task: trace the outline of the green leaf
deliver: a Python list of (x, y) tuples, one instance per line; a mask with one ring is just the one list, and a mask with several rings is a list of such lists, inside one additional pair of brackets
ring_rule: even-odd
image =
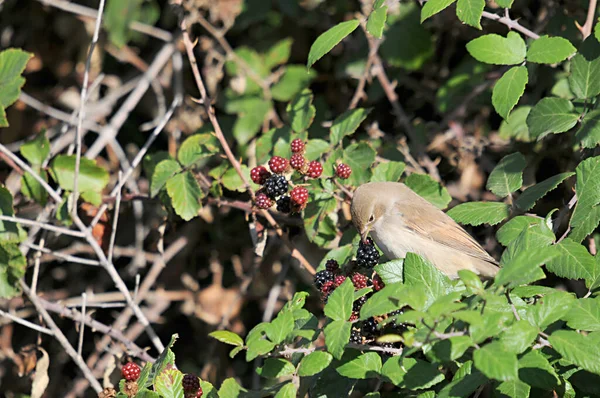
[(456, 8), (456, 14), (460, 21), (466, 24), (481, 30), (481, 25), (480, 23), (483, 10), (485, 6), (485, 0), (458, 0)]
[(510, 113), (507, 119), (502, 121), (499, 129), (500, 137), (507, 140), (513, 138), (519, 141), (529, 142), (533, 139), (530, 136), (526, 120), (532, 108), (531, 106), (519, 106)]
[(328, 298), (327, 303), (324, 308), (325, 315), (334, 320), (345, 321), (349, 319), (352, 314), (352, 305), (354, 298), (354, 287), (350, 278), (346, 278), (346, 280), (338, 287), (331, 294)]
[(516, 206), (523, 211), (527, 211), (531, 209), (540, 198), (544, 197), (549, 192), (553, 190), (562, 182), (576, 173), (570, 172), (566, 172), (551, 177), (535, 185), (528, 188), (519, 196), (515, 202)]
[(500, 342), (506, 351), (519, 354), (528, 349), (536, 338), (538, 334), (538, 330), (529, 321), (522, 319), (513, 324), (502, 333), (500, 337)]
[(270, 379), (276, 379), (293, 374), (295, 371), (295, 366), (290, 362), (282, 358), (267, 358), (264, 362), (262, 367), (258, 367), (256, 370), (258, 374), (262, 377)]
[(501, 381), (517, 380), (518, 376), (518, 362), (516, 354), (505, 351), (502, 345), (498, 342), (494, 342), (488, 344), (477, 350), (473, 354), (474, 365), (486, 376), (489, 378)]
[(327, 349), (336, 359), (340, 359), (344, 353), (344, 349), (349, 340), (351, 331), (352, 324), (345, 321), (333, 321), (325, 326), (324, 330), (325, 342)]
[(42, 132), (32, 140), (21, 145), (20, 150), (22, 156), (26, 159), (33, 165), (42, 165), (42, 164), (48, 156), (50, 152), (50, 142)]
[(353, 253), (354, 249), (351, 243), (346, 245), (334, 248), (327, 253), (323, 258), (321, 262), (317, 268), (317, 271), (325, 270), (326, 262), (331, 259), (336, 260), (340, 264), (344, 264), (352, 258)]
[(600, 331), (600, 297), (594, 298), (584, 298), (576, 300), (571, 307), (569, 311), (565, 316), (564, 319), (569, 327), (579, 330), (592, 331)]
[(506, 224), (505, 224), (497, 231), (496, 236), (498, 240), (502, 245), (507, 246), (517, 239), (523, 231), (531, 226), (540, 224), (541, 220), (538, 218), (530, 216), (518, 216), (508, 221)]
[(493, 89), (492, 96), (492, 102), (497, 113), (505, 119), (507, 119), (511, 111), (518, 102), (524, 92), (528, 79), (528, 74), (526, 66), (515, 66), (510, 69), (498, 80)]
[(372, 11), (368, 18), (366, 26), (368, 32), (372, 35), (377, 38), (381, 38), (387, 17), (387, 6), (383, 6)]
[(600, 109), (596, 109), (587, 113), (582, 120), (581, 127), (576, 131), (575, 136), (575, 141), (581, 144), (582, 147), (587, 148), (595, 148), (600, 142)]
[(596, 228), (600, 222), (600, 192), (600, 156), (590, 158), (586, 159), (579, 164), (576, 169), (577, 179), (575, 188), (577, 196), (577, 203), (573, 212), (570, 222), (572, 229), (570, 236), (575, 242), (580, 242)]
[(466, 269), (458, 271), (458, 275), (461, 280), (464, 284), (467, 289), (473, 294), (479, 295), (483, 293), (484, 288), (479, 276), (472, 271)]
[(11, 48), (0, 52), (0, 127), (7, 127), (9, 126), (5, 111), (6, 108), (16, 102), (20, 95), (21, 89), (25, 82), (25, 78), (21, 76), (29, 59), (33, 57), (33, 54), (17, 49)]
[(526, 165), (525, 157), (520, 152), (515, 152), (504, 157), (496, 166), (491, 173), (486, 184), (486, 188), (502, 199), (503, 198), (520, 188), (523, 183), (523, 171)]
[(174, 355), (171, 349), (175, 342), (179, 338), (178, 334), (173, 334), (167, 346), (159, 356), (153, 364), (144, 367), (138, 380), (138, 387), (151, 387), (158, 375), (169, 365), (174, 365)]
[[(109, 180), (109, 174), (104, 168), (97, 166), (95, 161), (85, 158), (81, 158), (78, 181), (78, 186), (79, 192), (91, 191), (100, 192), (105, 188)], [(65, 156), (67, 155), (60, 155), (55, 157), (52, 163), (51, 170), (53, 178), (57, 181), (62, 189), (69, 191), (73, 191), (74, 187), (75, 165), (76, 159), (75, 155)]]
[(206, 398), (219, 398), (217, 391), (211, 383), (207, 381), (200, 380), (200, 385), (203, 391), (203, 397)]
[(400, 308), (405, 304), (402, 302), (398, 302), (397, 298), (404, 299), (403, 294), (407, 287), (400, 283), (396, 283), (394, 284), (386, 285), (383, 289), (372, 295), (363, 305), (360, 310), (360, 319), (363, 320), (373, 316), (380, 316), (391, 312)]
[(443, 10), (455, 2), (457, 0), (431, 0), (424, 4), (421, 13), (421, 24), (427, 19)]
[(575, 299), (572, 294), (560, 291), (556, 291), (556, 292), (548, 294), (536, 301), (535, 305), (530, 306), (527, 308), (526, 317), (530, 322), (541, 330), (543, 330), (553, 323), (563, 318), (563, 317), (570, 309)]
[(551, 64), (562, 62), (577, 51), (575, 47), (567, 39), (560, 37), (555, 37), (543, 36), (530, 43), (527, 53), (527, 61), (536, 63)]
[(296, 96), (288, 105), (286, 109), (290, 117), (292, 129), (297, 132), (302, 132), (307, 130), (313, 122), (316, 112), (316, 108), (312, 105), (313, 95), (309, 89), (305, 89)]
[(243, 346), (243, 341), (241, 337), (235, 333), (224, 330), (216, 331), (209, 333), (209, 336), (214, 338), (223, 343), (236, 346)]
[(329, 144), (327, 141), (319, 139), (312, 139), (307, 142), (305, 149), (305, 158), (309, 161), (315, 160), (320, 158), (329, 148)]
[[(330, 215), (335, 209), (337, 205), (335, 198), (329, 197), (319, 197), (309, 201), (304, 213), (304, 225), (307, 236), (311, 241), (324, 244), (329, 235), (328, 226), (331, 221)], [(335, 237), (335, 230), (331, 234)]]
[(568, 79), (571, 90), (576, 97), (580, 99), (585, 99), (593, 97), (600, 94), (600, 57), (592, 60), (587, 60), (585, 56), (581, 54), (577, 54), (571, 59), (570, 71), (571, 73)]
[(518, 33), (510, 31), (506, 38), (496, 34), (486, 34), (467, 43), (466, 47), (471, 56), (481, 62), (497, 65), (512, 65), (521, 63), (525, 60), (526, 52), (526, 44)]
[(579, 115), (575, 112), (573, 104), (568, 99), (547, 97), (540, 100), (531, 110), (527, 118), (527, 124), (530, 136), (537, 139), (551, 133), (561, 133), (569, 130), (576, 125)]
[(304, 89), (308, 87), (318, 74), (314, 70), (310, 69), (307, 71), (303, 65), (287, 65), (283, 74), (279, 81), (272, 86), (271, 93), (274, 99), (278, 101), (288, 101)]
[(391, 162), (379, 163), (373, 170), (373, 175), (370, 181), (373, 182), (387, 182), (385, 181), (395, 182), (399, 181), (405, 169), (406, 165), (404, 162), (390, 161)]
[(471, 202), (458, 205), (448, 211), (447, 214), (459, 223), (476, 226), (486, 223), (490, 225), (498, 224), (508, 217), (510, 208), (507, 204), (500, 202)]
[(472, 361), (467, 361), (461, 366), (455, 374), (453, 380), (443, 388), (437, 396), (437, 398), (460, 398), (467, 397), (474, 393), (479, 387), (489, 380), (480, 372), (476, 370), (472, 371)]
[[(235, 169), (231, 167), (223, 174), (221, 182), (223, 186), (227, 189), (231, 191), (245, 192), (246, 190), (243, 182), (241, 178)], [(244, 175), (247, 181), (251, 181), (250, 176), (250, 171), (246, 165), (241, 165), (242, 174)]]
[(304, 357), (301, 361), (298, 368), (298, 376), (303, 377), (312, 376), (321, 372), (331, 363), (332, 359), (332, 355), (326, 352), (319, 351), (315, 351)]
[(454, 336), (447, 339), (436, 342), (433, 346), (433, 351), (438, 359), (443, 362), (448, 362), (456, 360), (464, 355), (467, 350), (474, 345), (472, 339), (468, 336)]
[(587, 250), (584, 246), (568, 238), (555, 245), (559, 255), (547, 263), (547, 269), (558, 276), (570, 279), (583, 279), (588, 280), (592, 279), (595, 274), (594, 270), (596, 266), (595, 259)]
[(153, 25), (160, 15), (160, 10), (157, 10), (157, 6), (152, 2), (145, 2), (141, 0), (126, 1), (128, 2), (113, 1), (109, 1), (106, 7), (105, 16), (105, 24), (109, 39), (116, 47), (120, 48), (127, 44), (129, 40), (135, 37), (135, 32), (128, 27), (133, 21), (138, 21)]
[(495, 3), (499, 6), (503, 8), (511, 8), (512, 5), (514, 0), (496, 0)]
[(497, 386), (494, 392), (498, 394), (496, 396), (503, 398), (525, 398), (529, 397), (531, 387), (525, 383), (519, 380), (512, 380), (503, 382)]
[(291, 382), (289, 382), (283, 386), (277, 393), (274, 397), (275, 398), (295, 398), (297, 393), (297, 388), (295, 384)]
[(236, 113), (238, 116), (233, 126), (233, 134), (239, 144), (243, 145), (249, 142), (260, 130), (269, 112), (273, 106), (272, 102), (258, 97), (244, 97), (231, 100), (226, 103), (226, 111)]
[(188, 221), (196, 216), (201, 207), (200, 199), (203, 197), (202, 191), (198, 183), (190, 171), (186, 171), (170, 178), (166, 183), (166, 189), (171, 201), (173, 207), (175, 211), (180, 217), (186, 221)]
[(413, 253), (407, 253), (404, 263), (404, 283), (408, 286), (413, 286), (417, 287), (425, 292), (427, 299), (424, 310), (430, 306), (434, 301), (448, 293), (450, 282), (447, 276), (441, 272), (429, 262), (423, 258)]
[(8, 299), (17, 296), (20, 292), (19, 280), (25, 275), (27, 264), (27, 262), (16, 243), (12, 243), (0, 240), (0, 297)]
[(349, 185), (357, 186), (367, 182), (371, 179), (372, 173), (371, 167), (375, 160), (376, 156), (375, 150), (365, 141), (361, 141), (361, 142), (350, 145), (343, 151), (343, 162), (350, 166), (352, 170), (352, 175), (346, 180)]
[(600, 374), (600, 363), (597, 358), (600, 358), (600, 346), (591, 337), (582, 335), (574, 331), (558, 330), (553, 333), (548, 339), (553, 349), (562, 355), (563, 359), (595, 374)]
[(151, 177), (150, 190), (150, 196), (155, 197), (165, 185), (168, 180), (174, 175), (180, 171), (181, 171), (181, 167), (178, 162), (172, 159), (166, 159), (161, 161), (154, 167), (154, 171)]
[(334, 120), (330, 129), (330, 142), (334, 145), (341, 143), (342, 139), (346, 136), (353, 134), (368, 115), (371, 109), (357, 108), (345, 112), (339, 116)]
[(353, 20), (342, 22), (331, 28), (319, 36), (312, 45), (309, 51), (307, 66), (309, 68), (317, 61), (330, 51), (346, 37), (354, 31), (360, 24), (358, 20), (353, 19)]
[(266, 329), (266, 333), (268, 337), (273, 343), (278, 344), (284, 341), (289, 334), (294, 330), (294, 319), (292, 311), (280, 311), (276, 318), (268, 325)]
[(258, 339), (247, 342), (246, 361), (248, 362), (258, 357), (259, 356), (264, 355), (272, 351), (276, 344), (268, 340), (264, 339)]
[(377, 378), (381, 372), (382, 366), (381, 358), (377, 352), (366, 352), (336, 368), (336, 371), (342, 376), (354, 379), (358, 379)]
[(182, 383), (183, 378), (183, 374), (179, 370), (175, 369), (166, 369), (157, 376), (154, 385), (154, 389), (161, 397), (166, 398), (183, 398), (184, 394)]
[(444, 380), (444, 376), (435, 365), (419, 359), (409, 358), (402, 358), (400, 355), (387, 359), (381, 370), (381, 374), (393, 384), (398, 386), (413, 390), (424, 389), (429, 388), (439, 383)]
[(409, 175), (405, 182), (408, 187), (420, 196), (427, 200), (438, 208), (445, 209), (452, 199), (446, 188), (442, 186), (428, 175), (424, 174), (418, 174), (414, 173)]
[(224, 380), (218, 392), (217, 397), (224, 398), (238, 398), (244, 395), (248, 391), (240, 386), (236, 380), (232, 377)]
[(284, 38), (276, 43), (265, 53), (264, 58), (265, 65), (268, 69), (272, 69), (273, 67), (287, 63), (290, 56), (293, 42), (293, 38)]
[(386, 285), (396, 283), (403, 283), (403, 278), (404, 266), (403, 268), (404, 259), (395, 259), (382, 264), (377, 264), (374, 268), (377, 273), (381, 278)]
[(190, 166), (202, 159), (209, 157), (217, 153), (219, 150), (218, 144), (214, 135), (206, 133), (204, 134), (195, 134), (188, 137), (181, 145), (178, 151), (178, 161), (185, 167)]
[[(47, 202), (48, 194), (44, 187), (29, 172), (25, 172), (21, 178), (21, 189), (24, 195), (38, 202), (41, 206), (45, 206)], [(45, 170), (40, 168), (34, 167), (34, 170), (42, 180), (48, 182), (47, 174)]]
[(559, 383), (559, 378), (554, 369), (544, 355), (540, 351), (542, 350), (532, 350), (523, 355), (519, 360), (519, 379), (531, 386), (544, 389), (546, 390), (555, 388)]

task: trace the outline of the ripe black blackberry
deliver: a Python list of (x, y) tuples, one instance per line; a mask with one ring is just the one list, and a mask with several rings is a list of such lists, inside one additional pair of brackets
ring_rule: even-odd
[(283, 213), (288, 214), (290, 213), (292, 209), (291, 198), (288, 196), (283, 196), (276, 201), (277, 206), (277, 210)]
[(184, 390), (185, 393), (189, 393), (192, 392), (195, 394), (198, 390), (200, 388), (200, 384), (199, 380), (197, 376), (193, 374), (185, 374), (183, 377), (182, 382), (182, 386)]
[(367, 238), (367, 242), (360, 242), (356, 257), (356, 262), (359, 267), (368, 268), (373, 268), (378, 263), (380, 256), (379, 252), (377, 251), (371, 238)]
[(360, 310), (364, 304), (367, 300), (367, 296), (363, 296), (358, 299), (354, 301), (352, 309), (355, 312), (360, 312)]
[(324, 284), (329, 281), (333, 282), (334, 278), (334, 274), (331, 271), (325, 270), (318, 272), (315, 274), (314, 281), (315, 287), (319, 290), (321, 290)]
[(264, 186), (265, 192), (271, 199), (275, 199), (278, 197), (287, 193), (289, 187), (288, 182), (285, 176), (281, 175), (271, 175), (265, 182)]
[(328, 270), (335, 273), (336, 272), (340, 269), (339, 264), (335, 259), (328, 259), (326, 262), (325, 266), (327, 270)]
[(362, 344), (363, 342), (363, 338), (361, 334), (361, 331), (357, 329), (353, 329), (352, 328), (349, 342), (351, 343), (358, 344)]
[(364, 321), (362, 327), (363, 334), (366, 336), (372, 336), (376, 334), (378, 332), (377, 327), (377, 321), (372, 317)]

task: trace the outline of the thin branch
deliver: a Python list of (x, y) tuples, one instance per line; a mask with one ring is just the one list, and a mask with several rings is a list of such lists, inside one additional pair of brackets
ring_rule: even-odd
[(84, 338), (86, 309), (87, 303), (87, 295), (84, 291), (82, 294), (82, 305), (81, 312), (80, 325), (80, 329), (78, 345), (78, 349), (77, 351), (79, 356), (82, 357), (83, 342)]
[(503, 24), (507, 26), (511, 29), (515, 30), (524, 34), (524, 35), (533, 39), (537, 39), (541, 36), (526, 28), (521, 25), (516, 21), (509, 18), (485, 11), (482, 12), (482, 17), (488, 19), (496, 21)]
[(4, 221), (8, 221), (25, 225), (35, 226), (44, 229), (52, 231), (61, 234), (81, 238), (85, 237), (85, 234), (79, 231), (75, 231), (61, 227), (56, 226), (31, 220), (13, 216), (0, 215), (0, 220)]
[(0, 316), (7, 318), (17, 323), (39, 332), (52, 336), (55, 334), (49, 329), (36, 324), (9, 313), (0, 310)]
[(590, 0), (589, 2), (587, 15), (586, 20), (583, 26), (580, 26), (576, 21), (575, 24), (582, 34), (584, 40), (591, 34), (594, 21), (595, 12), (597, 7), (597, 0)]
[[(86, 259), (62, 253), (58, 251), (51, 250), (47, 248), (37, 245), (30, 243), (24, 242), (23, 244), (28, 247), (37, 251), (45, 253), (55, 258), (58, 258), (69, 262), (76, 263), (84, 265), (98, 266), (102, 265), (96, 260)], [(32, 290), (33, 292), (33, 285)]]

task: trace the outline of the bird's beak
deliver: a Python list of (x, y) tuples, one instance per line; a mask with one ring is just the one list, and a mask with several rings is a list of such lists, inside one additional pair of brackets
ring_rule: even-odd
[(367, 235), (369, 234), (370, 230), (371, 229), (367, 226), (366, 226), (360, 231), (361, 241), (364, 243), (366, 243), (367, 239)]

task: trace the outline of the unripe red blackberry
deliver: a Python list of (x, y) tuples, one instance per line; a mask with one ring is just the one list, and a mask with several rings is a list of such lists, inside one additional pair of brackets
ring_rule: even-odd
[(336, 170), (336, 174), (339, 178), (346, 179), (351, 175), (352, 171), (352, 169), (347, 165), (343, 163), (341, 163), (337, 165)]
[(196, 394), (196, 393), (200, 387), (200, 383), (199, 379), (196, 375), (192, 374), (185, 374), (183, 377), (182, 381), (182, 385), (184, 392), (186, 396), (190, 393)]
[(263, 193), (258, 193), (255, 198), (255, 202), (257, 207), (260, 209), (269, 209), (273, 204), (273, 200)]
[(195, 398), (201, 398), (203, 394), (203, 391), (201, 387), (200, 387), (197, 392)]
[(305, 143), (300, 139), (294, 139), (291, 143), (290, 145), (292, 153), (301, 153), (304, 151), (305, 147)]
[(303, 155), (298, 153), (291, 156), (290, 161), (290, 166), (294, 169), (300, 171), (304, 168), (306, 161), (306, 160)]
[(308, 165), (307, 175), (312, 178), (316, 178), (320, 177), (323, 171), (323, 168), (320, 162), (316, 161), (310, 161)]
[(346, 276), (342, 275), (337, 275), (334, 280), (334, 284), (337, 288), (338, 287), (346, 280)]
[(359, 318), (359, 313), (353, 311), (349, 319), (347, 320), (350, 322), (354, 322), (358, 320)]
[(270, 168), (272, 172), (278, 174), (284, 172), (287, 168), (289, 164), (288, 160), (284, 158), (277, 156), (273, 156), (269, 161), (268, 163)]
[(354, 273), (356, 274), (353, 274), (351, 279), (357, 291), (358, 290), (367, 287), (367, 278), (365, 275), (358, 273)]
[(250, 175), (253, 182), (260, 185), (264, 184), (267, 179), (267, 178), (271, 176), (271, 174), (265, 167), (261, 166), (257, 166), (252, 169)]
[(382, 289), (386, 286), (385, 285), (383, 281), (379, 275), (375, 275), (372, 280), (373, 288), (376, 292)]
[(338, 271), (340, 267), (339, 268), (339, 263), (334, 259), (328, 259), (325, 265), (326, 269), (334, 273)]
[(290, 197), (293, 202), (301, 206), (305, 204), (307, 202), (309, 195), (308, 190), (304, 187), (296, 186), (298, 187), (294, 187), (290, 193)]
[(133, 362), (129, 362), (123, 366), (121, 372), (123, 378), (128, 381), (135, 381), (139, 378), (141, 371), (140, 367), (135, 363)]
[(335, 286), (333, 281), (326, 281), (321, 288), (321, 293), (325, 298), (334, 291), (336, 286)]

